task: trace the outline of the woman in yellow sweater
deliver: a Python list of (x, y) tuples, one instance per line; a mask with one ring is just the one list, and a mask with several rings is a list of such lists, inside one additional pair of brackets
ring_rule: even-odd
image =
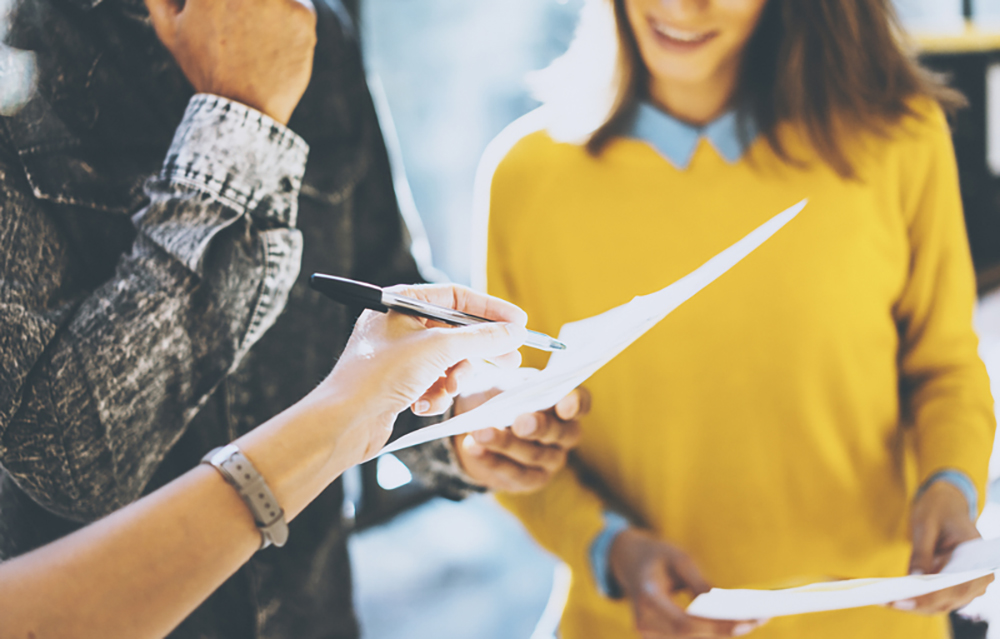
[[(809, 197), (805, 211), (759, 250), (661, 323), (587, 382), (594, 399), (574, 470), (565, 470), (541, 493), (501, 497), (541, 543), (569, 564), (575, 574), (561, 629), (564, 639), (742, 635), (786, 639), (943, 638), (949, 636), (945, 614), (981, 594), (991, 579), (896, 605), (776, 619), (767, 624), (710, 622), (685, 616), (676, 595), (719, 587), (786, 587), (826, 579), (901, 575), (939, 570), (957, 543), (977, 536), (974, 520), (983, 499), (995, 424), (988, 381), (972, 327), (974, 280), (962, 217), (957, 174), (944, 110), (961, 100), (905, 55), (897, 41), (888, 0), (588, 0), (574, 46), (547, 73), (543, 109), (509, 129), (491, 148), (499, 160), (484, 170), (489, 202), (487, 278), (490, 292), (523, 306), (539, 329), (549, 332), (670, 284), (787, 206)], [(532, 353), (525, 354), (528, 364), (545, 365)], [(459, 443), (476, 452), (475, 437)]]

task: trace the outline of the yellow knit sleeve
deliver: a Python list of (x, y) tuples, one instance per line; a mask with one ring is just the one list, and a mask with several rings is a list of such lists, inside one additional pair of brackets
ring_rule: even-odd
[[(593, 579), (589, 556), (590, 546), (603, 527), (601, 498), (581, 484), (574, 471), (565, 467), (543, 490), (530, 494), (497, 494), (498, 501), (520, 519), (527, 529), (540, 544), (570, 566), (576, 579)], [(513, 229), (515, 216), (524, 212), (523, 199), (530, 190), (531, 172), (517, 166), (517, 152), (500, 162), (491, 180), (487, 243), (486, 286), (489, 293), (523, 306), (525, 298), (517, 283), (527, 278), (518, 278), (517, 261), (511, 258), (511, 248), (517, 234)], [(541, 366), (540, 353), (529, 349), (524, 352), (526, 365)]]
[(915, 426), (919, 478), (921, 484), (938, 470), (953, 469), (966, 473), (977, 487), (982, 508), (995, 427), (993, 404), (987, 373), (977, 351), (978, 341), (973, 329), (973, 310), (976, 299), (975, 280), (961, 204), (957, 168), (949, 130), (943, 114), (936, 105), (918, 126), (912, 142), (902, 144), (903, 205), (909, 232), (910, 254), (909, 277), (895, 310), (900, 336), (900, 366), (904, 414)]

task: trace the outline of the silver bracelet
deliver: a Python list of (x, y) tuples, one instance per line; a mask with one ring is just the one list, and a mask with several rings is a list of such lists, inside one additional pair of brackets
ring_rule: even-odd
[(282, 547), (288, 539), (289, 529), (284, 517), (284, 513), (264, 479), (252, 464), (233, 443), (210, 451), (201, 461), (216, 468), (229, 484), (233, 486), (250, 510), (262, 537), (261, 550), (272, 544), (277, 547)]

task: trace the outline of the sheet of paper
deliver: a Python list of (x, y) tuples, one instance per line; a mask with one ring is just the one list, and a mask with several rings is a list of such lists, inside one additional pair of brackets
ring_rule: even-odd
[(808, 203), (804, 200), (774, 217), (688, 275), (657, 292), (635, 298), (628, 303), (596, 316), (564, 325), (558, 337), (567, 345), (567, 350), (554, 353), (545, 369), (530, 379), (499, 394), (475, 409), (439, 424), (410, 433), (385, 447), (380, 453), (386, 453), (445, 437), (466, 433), (489, 427), (508, 427), (518, 415), (548, 409), (597, 371), (674, 310), (746, 257), (798, 214)]
[(1000, 570), (1000, 539), (988, 541), (978, 540), (965, 543), (956, 548), (951, 561), (940, 574), (889, 578), (858, 579), (817, 583), (795, 588), (780, 590), (758, 590), (714, 589), (696, 598), (686, 610), (690, 615), (712, 619), (735, 620), (759, 619), (884, 604), (920, 596), (967, 582)]

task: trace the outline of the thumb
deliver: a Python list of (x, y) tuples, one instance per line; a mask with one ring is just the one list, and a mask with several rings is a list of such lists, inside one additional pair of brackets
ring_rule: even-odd
[(707, 592), (711, 590), (711, 586), (703, 576), (693, 559), (685, 554), (679, 554), (672, 560), (672, 570), (679, 586), (682, 586), (689, 590), (696, 596)]
[(935, 554), (939, 533), (939, 525), (933, 521), (918, 521), (913, 524), (912, 538), (913, 550), (909, 570), (910, 574), (931, 574), (935, 572)]
[(502, 322), (487, 322), (483, 323), (455, 328), (440, 328), (428, 329), (435, 333), (451, 365), (472, 358), (494, 358), (517, 350), (524, 342), (527, 336), (527, 330), (524, 325)]

